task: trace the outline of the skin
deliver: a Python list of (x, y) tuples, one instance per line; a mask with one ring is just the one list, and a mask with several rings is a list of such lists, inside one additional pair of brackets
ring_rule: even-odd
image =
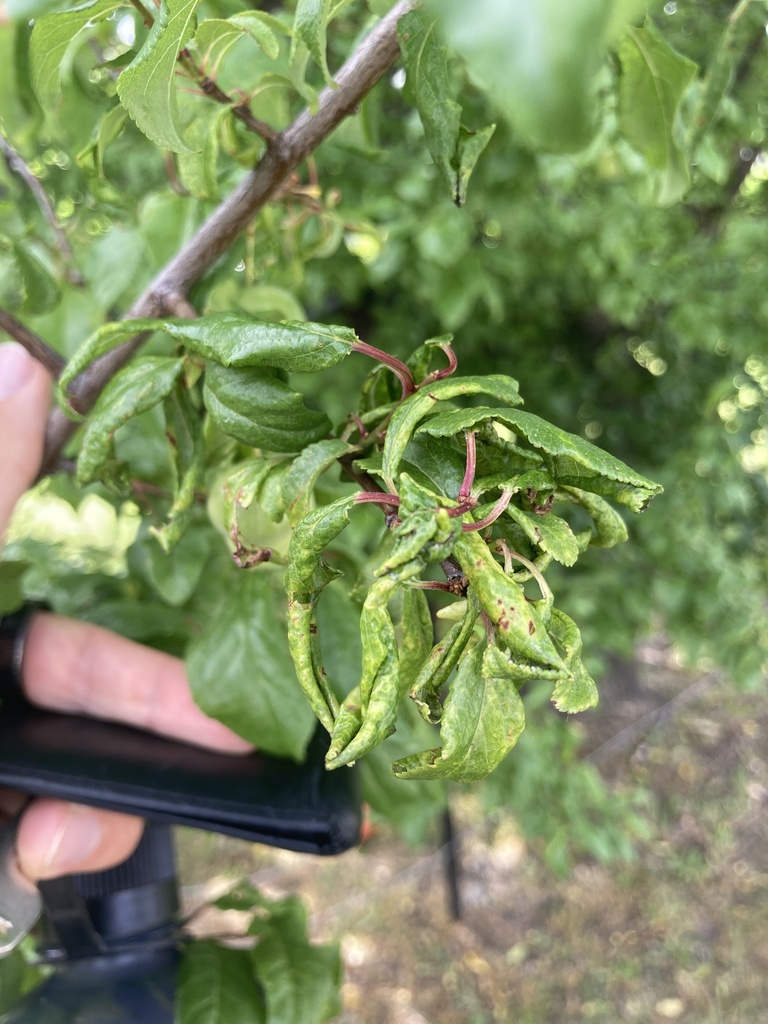
[[(25, 649), (22, 681), (27, 698), (42, 707), (118, 721), (227, 753), (244, 754), (253, 748), (219, 723), (206, 717), (192, 701), (182, 662), (166, 654), (154, 651), (100, 628), (41, 612), (31, 624)], [(25, 811), (19, 829), (17, 856), (21, 874), (32, 880), (110, 868), (130, 855), (139, 841), (144, 823), (138, 818), (43, 798), (33, 801)], [(32, 485), (42, 459), (45, 425), (50, 406), (51, 382), (45, 370), (15, 343), (0, 344), (0, 544), (18, 498)], [(0, 788), (0, 811), (10, 816), (22, 807), (26, 798), (21, 794)]]

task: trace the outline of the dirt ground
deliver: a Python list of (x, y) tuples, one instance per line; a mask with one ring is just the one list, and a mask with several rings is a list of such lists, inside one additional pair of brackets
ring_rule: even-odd
[[(768, 1024), (768, 695), (738, 693), (718, 676), (695, 678), (674, 668), (664, 647), (648, 645), (633, 665), (617, 665), (602, 688), (601, 709), (582, 717), (586, 751), (613, 787), (637, 783), (654, 795), (648, 809), (650, 839), (639, 846), (634, 861), (607, 866), (582, 861), (566, 879), (556, 879), (515, 828), (513, 808), (484, 818), (473, 799), (461, 799), (454, 808), (460, 831), (462, 919), (452, 920), (438, 840), (429, 848), (409, 849), (386, 829), (378, 829), (362, 848), (332, 860), (300, 856), (201, 834), (180, 835), (180, 864), (187, 906), (192, 907), (245, 873), (271, 894), (303, 893), (309, 905), (314, 937), (340, 943), (345, 964), (342, 1024), (554, 1024), (678, 1021), (682, 1024)], [(205, 931), (237, 931), (238, 921), (221, 917), (200, 920)]]

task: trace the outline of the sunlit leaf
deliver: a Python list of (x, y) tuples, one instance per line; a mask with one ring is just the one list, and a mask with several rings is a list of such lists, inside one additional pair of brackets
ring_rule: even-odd
[(299, 40), (305, 44), (314, 62), (320, 69), (327, 83), (332, 84), (327, 62), (327, 54), (326, 29), (331, 7), (330, 0), (297, 0), (294, 24), (294, 42), (293, 46), (295, 52), (295, 41)]
[(71, 9), (44, 16), (36, 21), (31, 37), (30, 52), (33, 88), (42, 107), (48, 113), (55, 112), (61, 90), (61, 76), (68, 50), (83, 30), (92, 23), (105, 18), (122, 5), (122, 0), (91, 0)]
[(183, 137), (183, 130), (179, 117), (176, 93), (176, 70), (179, 53), (194, 31), (195, 12), (200, 0), (163, 0), (147, 39), (138, 56), (118, 77), (117, 90), (120, 101), (141, 130), (156, 146), (176, 152), (183, 152), (190, 148)]
[(591, 103), (592, 79), (606, 48), (623, 22), (646, 6), (638, 0), (610, 4), (602, 0), (539, 0), (534, 5), (526, 0), (477, 0), (469, 5), (462, 0), (430, 0), (427, 7), (443, 30), (447, 42), (466, 59), (474, 77), (484, 85), (490, 97), (527, 143), (549, 150), (580, 150), (590, 140), (594, 127)]
[(676, 201), (689, 185), (689, 172), (684, 151), (678, 140), (676, 121), (683, 97), (696, 74), (696, 64), (674, 50), (649, 20), (644, 28), (630, 27), (617, 48), (622, 70), (619, 97), (619, 113), (621, 129), (624, 135), (659, 175), (658, 202), (664, 206)]

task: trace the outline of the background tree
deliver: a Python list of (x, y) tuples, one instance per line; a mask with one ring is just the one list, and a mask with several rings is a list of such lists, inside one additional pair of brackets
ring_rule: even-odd
[[(515, 474), (540, 473), (514, 492), (493, 537), (506, 542), (506, 572), (541, 612), (555, 652), (527, 647), (496, 619), (518, 685), (534, 675), (582, 689), (558, 702), (572, 710), (594, 699), (570, 619), (579, 622), (593, 670), (602, 650), (630, 649), (638, 634), (663, 627), (692, 663), (719, 662), (744, 686), (758, 682), (765, 650), (765, 542), (760, 530), (766, 483), (764, 293), (758, 237), (764, 206), (760, 87), (766, 54), (762, 3), (654, 5), (544, 2), (406, 3), (312, 0), (250, 8), (238, 0), (166, 0), (160, 5), (98, 0), (81, 6), (13, 0), (1, 30), (0, 327), (62, 372), (61, 407), (51, 417), (46, 474), (1, 563), (5, 608), (31, 597), (185, 657), (200, 705), (268, 750), (299, 757), (315, 721), (297, 685), (287, 642), (280, 641), (286, 557), (288, 595), (325, 638), (325, 668), (343, 696), (356, 685), (371, 639), (360, 641), (359, 611), (380, 566), (393, 579), (392, 535), (378, 509), (359, 509), (330, 562), (353, 586), (328, 587), (319, 544), (310, 588), (296, 568), (302, 519), (314, 506), (347, 517), (347, 494), (392, 490), (395, 440), (377, 449), (417, 385), (443, 377), (450, 331), (461, 369), (519, 379), (527, 409), (577, 436), (545, 434), (516, 410), (513, 390), (477, 385), (497, 415), (454, 419), (404, 441), (407, 467), (423, 471), (407, 494), (396, 479), (402, 522), (417, 522), (434, 492), (461, 506), (475, 431), (479, 433), (478, 480), (494, 476), (493, 453), (517, 438)], [(439, 783), (395, 780), (389, 764), (438, 741), (406, 701), (395, 734), (364, 760), (367, 796), (376, 809), (418, 827), (443, 798)], [(617, 540), (626, 528), (597, 492), (640, 510), (657, 490), (641, 473), (662, 481), (667, 492), (631, 530), (631, 545), (573, 561), (586, 544)], [(400, 584), (450, 556), (469, 574), (454, 527), (437, 534), (432, 530)], [(397, 617), (425, 624), (416, 665), (432, 643), (422, 590), (402, 588), (392, 609), (394, 643), (407, 643)], [(511, 478), (508, 472), (450, 520), (470, 525), (495, 511)], [(535, 538), (530, 516), (549, 522), (549, 494), (572, 503), (557, 537)], [(291, 653), (321, 685), (315, 709), (338, 715), (313, 651), (296, 648)], [(267, 370), (237, 367), (237, 346), (268, 346)], [(74, 539), (57, 525), (68, 505), (73, 519), (107, 524)], [(393, 365), (399, 377), (343, 357), (353, 349)], [(555, 558), (546, 576), (562, 611), (552, 620), (538, 565)], [(447, 672), (418, 693), (437, 719), (436, 693)], [(277, 934), (296, 934), (298, 918), (273, 913)], [(639, 470), (596, 456), (579, 436)], [(274, 407), (289, 402), (291, 439)], [(253, 665), (267, 667), (263, 686), (252, 682)], [(452, 569), (429, 579), (450, 590)], [(219, 952), (198, 954), (219, 971)], [(310, 323), (286, 334), (279, 322)], [(515, 775), (515, 753), (499, 770)], [(310, 352), (332, 352), (321, 366)], [(392, 723), (379, 718), (378, 741)]]

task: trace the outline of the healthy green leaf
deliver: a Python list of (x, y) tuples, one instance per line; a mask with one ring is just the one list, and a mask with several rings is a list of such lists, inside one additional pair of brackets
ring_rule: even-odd
[(89, 416), (83, 436), (77, 467), (78, 480), (81, 484), (91, 482), (99, 476), (113, 455), (114, 447), (113, 437), (116, 430), (130, 419), (158, 404), (172, 391), (183, 369), (183, 360), (163, 357), (145, 357), (135, 360), (114, 376), (101, 394)]
[(175, 1024), (268, 1024), (262, 991), (255, 977), (253, 962), (249, 951), (227, 948), (209, 939), (186, 943), (180, 967), (174, 1020)]
[(137, 58), (120, 74), (117, 84), (118, 98), (142, 132), (157, 146), (179, 153), (190, 149), (183, 137), (183, 129), (180, 122), (176, 93), (176, 70), (179, 53), (194, 31), (195, 13), (199, 0), (163, 0), (148, 37)]
[[(79, 618), (110, 630), (135, 641), (161, 647), (165, 647), (171, 640), (174, 655), (180, 653), (178, 645), (186, 643), (189, 633), (189, 620), (186, 612), (170, 607), (164, 601), (144, 599), (140, 604), (134, 598), (101, 600), (91, 607), (82, 608), (81, 600), (77, 613)], [(157, 545), (153, 543), (153, 547), (157, 552)]]
[(328, 68), (326, 52), (327, 48), (326, 29), (330, 11), (330, 0), (297, 0), (292, 47), (292, 56), (295, 52), (296, 44), (299, 40), (305, 44), (314, 62), (320, 69), (327, 84), (332, 86), (333, 82)]
[(531, 413), (514, 410), (505, 413), (505, 422), (522, 435), (535, 448), (541, 451), (546, 467), (558, 483), (579, 488), (610, 497), (637, 512), (645, 510), (652, 499), (664, 490), (661, 486), (637, 474), (627, 465), (577, 435), (566, 432)]
[(423, 124), (426, 143), (433, 160), (455, 200), (457, 189), (456, 158), (460, 126), (461, 106), (453, 99), (449, 79), (446, 48), (438, 37), (435, 22), (425, 19), (423, 11), (417, 9), (409, 12), (398, 21), (398, 36), (409, 88)]
[(47, 114), (55, 113), (61, 91), (61, 77), (63, 69), (67, 66), (65, 60), (68, 51), (82, 31), (94, 22), (102, 20), (123, 5), (123, 0), (90, 0), (85, 3), (71, 9), (44, 16), (37, 20), (33, 29), (30, 44), (30, 55), (32, 71), (32, 84), (40, 105)]
[(21, 241), (16, 241), (13, 246), (14, 259), (20, 277), (25, 298), (23, 308), (27, 311), (37, 315), (47, 312), (57, 305), (61, 297), (60, 287), (50, 271), (30, 246)]
[(196, 116), (185, 128), (185, 135), (189, 149), (179, 153), (176, 157), (179, 179), (185, 189), (197, 198), (214, 200), (219, 198), (218, 170), (220, 145), (219, 140), (221, 124), (231, 115), (227, 107), (206, 107), (199, 109)]
[(317, 945), (309, 943), (306, 925), (306, 913), (300, 900), (293, 897), (271, 906), (272, 912), (268, 920), (256, 918), (250, 930), (261, 937), (251, 954), (255, 973), (264, 992), (268, 1021), (277, 1024), (319, 1024), (338, 1012), (338, 991), (341, 979), (341, 963), (338, 946), (334, 945)]
[(29, 565), (26, 561), (0, 559), (0, 616), (17, 611), (24, 604), (24, 594), (21, 584), (21, 580)]
[(565, 151), (581, 149), (589, 141), (594, 127), (591, 101), (592, 79), (606, 48), (623, 22), (645, 6), (640, 0), (624, 0), (611, 4), (601, 0), (572, 0), (565, 4), (557, 0), (539, 0), (534, 6), (522, 0), (476, 0), (471, 5), (459, 0), (430, 0), (428, 6), (445, 34), (446, 42), (465, 58), (474, 77), (485, 89), (527, 143), (548, 150)]
[(658, 203), (668, 206), (677, 200), (688, 187), (690, 177), (685, 155), (677, 137), (676, 121), (682, 100), (697, 71), (696, 65), (671, 47), (649, 20), (644, 28), (630, 27), (617, 48), (622, 70), (619, 95), (619, 114), (621, 130), (626, 138), (659, 175)]
[(398, 406), (393, 415), (388, 429), (383, 452), (383, 472), (389, 488), (395, 491), (394, 481), (400, 461), (417, 424), (435, 408), (437, 402), (463, 396), (483, 394), (512, 405), (521, 403), (516, 380), (502, 375), (487, 375), (441, 380), (416, 392)]
[(200, 67), (209, 78), (216, 80), (222, 61), (233, 45), (246, 35), (250, 36), (270, 59), (276, 59), (279, 53), (279, 44), (271, 25), (265, 21), (263, 13), (258, 11), (244, 11), (227, 19), (210, 18), (205, 20), (198, 26), (193, 42), (195, 50), (200, 54)]
[(302, 396), (268, 371), (258, 368), (228, 368), (215, 363), (209, 363), (206, 370), (204, 393), (205, 404), (214, 422), (224, 433), (249, 446), (276, 452), (298, 452), (308, 445), (321, 439), (330, 430), (331, 424), (325, 413), (309, 409), (304, 403)]
[(516, 688), (510, 662), (498, 648), (483, 641), (464, 656), (445, 703), (440, 725), (442, 747), (407, 757), (393, 764), (392, 769), (397, 778), (420, 779), (447, 777), (459, 782), (474, 782), (487, 776), (512, 749), (523, 730), (525, 722), (524, 707)]
[(189, 529), (170, 553), (166, 554), (151, 536), (143, 535), (129, 549), (129, 565), (132, 571), (146, 580), (162, 599), (173, 607), (180, 607), (188, 601), (198, 586), (211, 552), (211, 535), (208, 529)]
[[(425, 486), (447, 496), (456, 496), (461, 486), (466, 468), (466, 451), (463, 436), (458, 444), (454, 439), (428, 437), (417, 433), (409, 442), (403, 459), (400, 464), (402, 472), (406, 472)], [(379, 468), (377, 472), (381, 472), (381, 460), (379, 460)]]
[(296, 683), (282, 620), (282, 610), (267, 578), (257, 573), (233, 569), (233, 578), (224, 598), (202, 635), (191, 643), (186, 660), (188, 677), (195, 700), (206, 714), (221, 721), (260, 749), (301, 760), (313, 731), (314, 716)]

